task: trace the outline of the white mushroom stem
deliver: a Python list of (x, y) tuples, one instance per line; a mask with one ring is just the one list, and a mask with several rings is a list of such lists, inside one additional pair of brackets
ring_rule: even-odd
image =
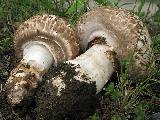
[(29, 44), (25, 45), (24, 44), (23, 57), (24, 61), (30, 65), (35, 67), (41, 71), (48, 70), (53, 63), (54, 60), (52, 55), (48, 48), (44, 45), (46, 43), (41, 44), (43, 43), (35, 42), (30, 42)]
[[(114, 54), (112, 54), (112, 48), (106, 45), (98, 45), (98, 44), (93, 46), (84, 53), (73, 60), (70, 60), (66, 62), (68, 65), (71, 64), (75, 67), (76, 67), (75, 69), (76, 73), (78, 73), (74, 78), (76, 80), (82, 82), (86, 82), (87, 84), (91, 84), (95, 82), (96, 84), (96, 89), (97, 93), (99, 93), (106, 83), (107, 83), (114, 71)], [(55, 77), (57, 78), (52, 78), (53, 81), (59, 81), (60, 77)], [(62, 85), (59, 85), (59, 87), (61, 86), (65, 86), (63, 84), (65, 83), (61, 82)], [(60, 95), (60, 91), (59, 90), (57, 94), (58, 96)], [(60, 81), (64, 81), (63, 78), (64, 80), (63, 76), (61, 79), (63, 79)], [(66, 74), (62, 74), (62, 76), (65, 75)], [(54, 83), (53, 86), (56, 86)], [(74, 79), (72, 78), (70, 78), (70, 79)], [(64, 90), (66, 89), (61, 89)]]

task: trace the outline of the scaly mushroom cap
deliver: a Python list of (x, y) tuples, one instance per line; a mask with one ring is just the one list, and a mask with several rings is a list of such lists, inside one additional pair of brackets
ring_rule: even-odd
[(45, 74), (52, 64), (53, 63), (56, 65), (60, 62), (70, 59), (71, 59), (78, 55), (79, 51), (79, 41), (77, 35), (67, 22), (60, 18), (53, 15), (45, 15), (41, 16), (36, 16), (24, 22), (19, 28), (16, 32), (14, 41), (15, 43), (15, 47), (17, 54), (21, 58), (23, 53), (23, 57), (18, 66), (13, 70), (12, 71), (10, 76), (6, 83), (6, 91), (8, 99), (8, 100), (13, 106), (18, 105), (22, 103), (23, 105), (23, 101), (27, 101), (33, 96), (34, 92), (38, 86), (39, 82), (42, 80), (42, 76)]
[(21, 24), (17, 31), (16, 31), (14, 40), (15, 44), (15, 48), (17, 52), (17, 54), (20, 58), (22, 56), (23, 50), (24, 47), (31, 42), (36, 41), (42, 42), (43, 45), (49, 49), (53, 56), (55, 61), (55, 65), (58, 62), (65, 61), (63, 60), (71, 59), (78, 55), (79, 51), (79, 42), (77, 36), (75, 32), (71, 26), (64, 20), (56, 16), (52, 15), (45, 15), (41, 16), (39, 15), (33, 17)]
[(133, 66), (130, 71), (130, 74), (134, 74), (132, 75), (144, 73), (145, 69), (146, 69), (146, 65), (149, 61), (150, 57), (149, 55), (151, 42), (151, 39), (147, 29), (137, 16), (130, 12), (126, 10), (121, 8), (103, 7), (92, 11), (88, 12), (82, 16), (77, 24), (77, 29), (80, 39), (80, 44), (82, 49), (85, 50), (91, 42), (98, 42), (94, 40), (101, 37), (101, 40), (105, 40), (106, 44), (107, 44), (112, 47), (117, 54), (120, 59), (127, 59), (129, 54), (131, 53), (132, 54), (133, 52)]

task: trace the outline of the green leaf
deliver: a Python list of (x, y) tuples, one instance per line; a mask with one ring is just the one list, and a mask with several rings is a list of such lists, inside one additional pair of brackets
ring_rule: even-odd
[(84, 6), (85, 0), (76, 0), (69, 8), (66, 13), (67, 14), (72, 14), (76, 12), (77, 12), (77, 10)]
[(98, 120), (99, 119), (96, 113), (92, 116), (91, 120)]
[(144, 114), (145, 106), (141, 103), (135, 108), (136, 120), (143, 120), (144, 118)]

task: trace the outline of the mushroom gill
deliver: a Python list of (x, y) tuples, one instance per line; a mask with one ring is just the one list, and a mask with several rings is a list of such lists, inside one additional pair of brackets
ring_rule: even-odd
[(12, 71), (10, 76), (6, 83), (6, 90), (9, 102), (14, 106), (15, 105), (19, 104), (23, 101), (30, 99), (42, 78), (42, 77), (48, 70), (51, 66), (52, 64), (56, 65), (60, 62), (62, 62), (69, 59), (72, 59), (79, 54), (79, 41), (76, 33), (70, 25), (64, 20), (56, 16), (52, 15), (41, 15), (43, 16), (38, 15), (33, 17), (21, 24), (17, 31), (16, 32), (14, 38), (15, 47), (17, 54), (17, 55), (21, 60), (17, 67), (13, 70)]

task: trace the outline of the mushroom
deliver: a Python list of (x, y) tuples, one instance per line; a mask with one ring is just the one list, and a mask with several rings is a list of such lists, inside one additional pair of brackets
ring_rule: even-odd
[[(77, 24), (77, 28), (78, 34), (80, 38), (80, 46), (84, 53), (74, 59), (66, 61), (64, 65), (58, 67), (55, 74), (50, 76), (40, 91), (38, 91), (36, 100), (38, 109), (38, 117), (46, 119), (46, 114), (50, 114), (50, 118), (64, 119), (68, 115), (72, 117), (71, 113), (74, 116), (80, 112), (85, 113), (86, 109), (81, 110), (79, 107), (89, 108), (89, 104), (93, 99), (91, 101), (87, 101), (88, 97), (92, 97), (99, 93), (110, 78), (114, 71), (116, 71), (118, 64), (118, 60), (124, 59), (128, 59), (130, 52), (133, 56), (132, 61), (132, 66), (128, 72), (130, 76), (137, 76), (144, 75), (147, 69), (146, 64), (148, 64), (150, 60), (149, 56), (151, 40), (148, 31), (144, 25), (139, 19), (138, 17), (126, 10), (119, 8), (103, 7), (92, 11), (88, 12), (82, 16)], [(48, 101), (43, 102), (47, 95), (48, 97)], [(45, 106), (50, 105), (49, 108)], [(86, 105), (85, 103), (89, 103)]]
[(51, 65), (54, 64), (55, 66), (59, 63), (69, 59), (72, 59), (79, 54), (79, 43), (77, 35), (75, 32), (66, 21), (56, 16), (52, 15), (41, 15), (43, 16), (38, 15), (33, 17), (21, 24), (17, 31), (16, 31), (14, 39), (15, 47), (18, 58), (21, 58), (21, 60), (17, 67), (13, 70), (12, 71), (8, 80), (7, 81), (5, 86), (8, 99), (12, 106), (17, 105), (28, 99), (30, 99), (36, 89), (38, 85), (42, 80), (43, 75), (47, 72)]
[[(101, 40), (105, 40), (106, 44), (112, 47), (114, 52), (117, 54), (117, 58), (120, 60), (127, 60), (129, 56), (132, 56), (131, 63), (128, 73), (130, 77), (138, 77), (145, 74), (147, 70), (147, 66), (149, 63), (151, 59), (150, 53), (151, 51), (151, 40), (150, 36), (146, 27), (139, 18), (139, 17), (128, 11), (124, 9), (120, 8), (104, 7), (100, 7), (83, 15), (77, 24), (77, 29), (80, 39), (80, 44), (81, 48), (85, 51), (91, 44), (101, 43)], [(98, 40), (96, 38), (102, 38)]]

